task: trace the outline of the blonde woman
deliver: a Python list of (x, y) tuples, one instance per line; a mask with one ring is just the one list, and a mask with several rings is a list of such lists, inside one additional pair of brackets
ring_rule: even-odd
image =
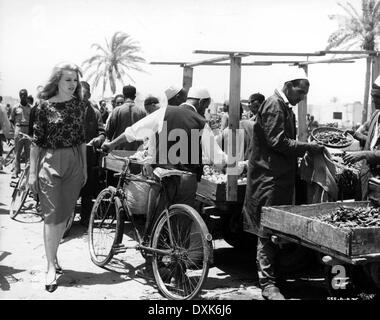
[(47, 265), (45, 289), (50, 293), (57, 289), (56, 273), (63, 273), (58, 263), (57, 256), (58, 247), (63, 235), (66, 223), (74, 209), (81, 188), (85, 183), (87, 179), (86, 150), (83, 121), (84, 109), (81, 94), (81, 87), (78, 76), (82, 76), (80, 69), (75, 64), (67, 63), (62, 63), (55, 66), (47, 83), (37, 97), (42, 101), (37, 108), (34, 126), (33, 141), (30, 157), (30, 169), (29, 184), (32, 191), (38, 194), (40, 200), (42, 213), (44, 214), (44, 240)]

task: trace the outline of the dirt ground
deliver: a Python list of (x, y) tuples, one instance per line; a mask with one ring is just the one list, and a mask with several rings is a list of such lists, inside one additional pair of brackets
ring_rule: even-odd
[[(90, 259), (88, 245), (87, 230), (80, 225), (77, 216), (70, 233), (62, 242), (59, 248), (58, 257), (65, 273), (58, 278), (58, 289), (51, 294), (44, 290), (45, 255), (42, 234), (43, 223), (39, 217), (33, 214), (33, 210), (27, 210), (16, 217), (17, 221), (10, 219), (8, 211), (12, 190), (10, 186), (11, 175), (8, 170), (0, 174), (0, 300), (7, 300), (120, 300), (164, 300), (163, 296), (159, 293), (153, 281), (149, 281), (135, 275), (136, 270), (142, 267), (144, 261), (139, 252), (131, 251), (117, 255), (106, 269), (95, 266)], [(258, 287), (257, 276), (252, 252), (248, 250), (236, 250), (223, 240), (213, 240), (214, 248), (214, 265), (210, 269), (207, 281), (198, 299), (205, 300), (262, 300), (261, 291)], [(326, 299), (327, 292), (324, 288), (323, 279), (318, 278), (308, 279), (288, 280), (291, 289), (284, 291), (286, 298), (303, 300), (316, 299)], [(129, 237), (125, 236), (123, 242)]]

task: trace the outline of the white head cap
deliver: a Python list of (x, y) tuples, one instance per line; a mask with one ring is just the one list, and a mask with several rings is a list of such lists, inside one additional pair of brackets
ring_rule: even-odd
[(187, 97), (189, 98), (193, 98), (201, 100), (201, 99), (205, 99), (210, 98), (210, 95), (207, 89), (203, 88), (191, 87), (189, 90)]
[(294, 67), (291, 68), (291, 69), (286, 72), (283, 73), (278, 84), (278, 89), (281, 90), (286, 82), (289, 82), (295, 80), (304, 79), (309, 81), (309, 80), (305, 72), (302, 68)]
[(179, 88), (175, 86), (171, 86), (165, 90), (165, 95), (166, 93), (167, 100), (169, 100), (174, 97), (174, 96), (180, 92), (181, 88)]

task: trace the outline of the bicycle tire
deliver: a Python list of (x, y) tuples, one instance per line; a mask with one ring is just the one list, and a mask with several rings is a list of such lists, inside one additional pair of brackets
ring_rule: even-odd
[(9, 212), (11, 219), (15, 219), (18, 214), (20, 213), (22, 208), (29, 193), (28, 179), (29, 171), (29, 166), (27, 166), (22, 172), (15, 188), (12, 195), (12, 200), (10, 206)]
[(153, 254), (152, 261), (153, 274), (157, 285), (160, 291), (166, 298), (176, 300), (189, 300), (195, 297), (199, 293), (207, 278), (209, 267), (209, 261), (212, 254), (212, 246), (211, 242), (212, 238), (205, 223), (196, 210), (186, 205), (178, 204), (170, 207), (168, 214), (165, 210), (158, 219), (153, 230), (151, 245), (153, 249), (169, 250), (167, 255), (157, 253)]
[[(95, 265), (102, 267), (111, 261), (114, 254), (113, 247), (122, 242), (124, 223), (124, 216), (122, 213), (123, 208), (115, 201), (116, 188), (112, 187), (107, 188), (102, 190), (96, 199), (92, 209), (89, 224), (89, 248), (91, 259)], [(103, 244), (103, 240), (108, 243)]]
[(15, 155), (14, 151), (15, 147), (14, 145), (9, 151), (5, 158), (4, 157), (4, 161), (3, 163), (5, 167), (9, 166), (14, 160), (15, 159)]
[(75, 212), (73, 212), (68, 220), (67, 220), (64, 233), (63, 236), (63, 238), (66, 238), (69, 234), (73, 223), (75, 218)]

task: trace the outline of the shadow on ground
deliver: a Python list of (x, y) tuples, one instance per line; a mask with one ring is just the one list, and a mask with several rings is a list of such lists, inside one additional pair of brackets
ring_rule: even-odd
[(6, 251), (2, 251), (1, 253), (0, 251), (0, 289), (3, 291), (9, 291), (10, 289), (10, 284), (18, 281), (20, 280), (13, 275), (19, 273), (26, 270), (16, 269), (5, 265), (3, 260), (9, 255), (11, 255), (11, 253)]

